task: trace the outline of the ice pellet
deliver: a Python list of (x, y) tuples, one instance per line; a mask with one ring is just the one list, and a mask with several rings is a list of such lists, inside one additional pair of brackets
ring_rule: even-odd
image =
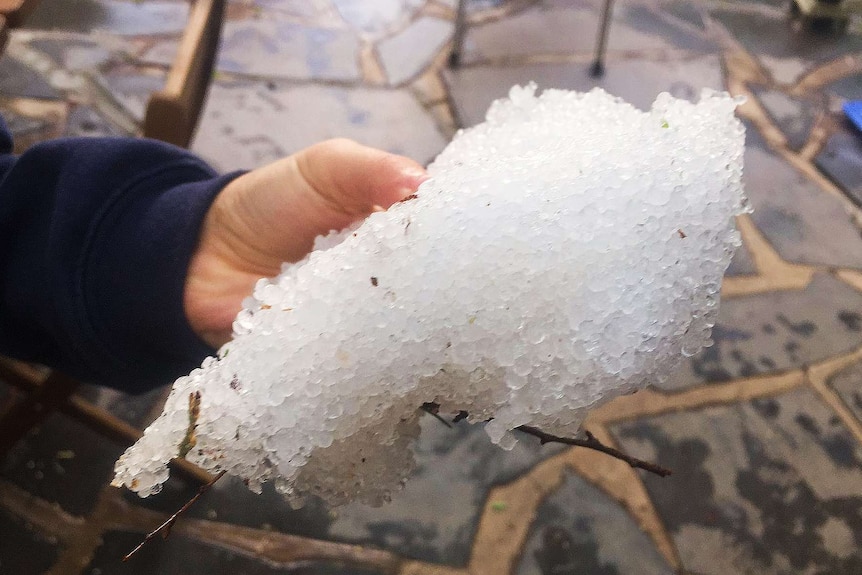
[(376, 503), (384, 500), (411, 474), (411, 444), (419, 432), (419, 405), (436, 401), (444, 414), (466, 410), (473, 421), (485, 421), (490, 440), (511, 448), (514, 428), (525, 423), (561, 435), (576, 433), (588, 409), (617, 396), (664, 380), (681, 360), (708, 345), (718, 308), (721, 279), (740, 240), (733, 218), (747, 210), (741, 182), (744, 128), (733, 115), (737, 102), (728, 95), (705, 90), (697, 104), (662, 94), (645, 113), (598, 89), (585, 93), (548, 89), (538, 96), (534, 85), (512, 88), (509, 98), (493, 103), (483, 124), (460, 132), (429, 168), (431, 176), (414, 198), (372, 215), (358, 227), (323, 238), (303, 262), (285, 267), (279, 277), (261, 280), (234, 323), (235, 338), (198, 369), (176, 381), (162, 414), (118, 461), (114, 482), (146, 496), (157, 492), (168, 476), (167, 462), (178, 455), (210, 471), (226, 470), (256, 489), (269, 480), (293, 502), (313, 493), (335, 505), (356, 499)]

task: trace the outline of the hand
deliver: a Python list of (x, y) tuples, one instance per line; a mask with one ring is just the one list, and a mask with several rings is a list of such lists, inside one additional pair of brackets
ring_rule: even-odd
[(386, 208), (414, 192), (427, 175), (422, 167), (410, 159), (363, 146), (348, 140), (329, 140), (244, 175), (231, 182), (217, 197), (205, 218), (198, 247), (192, 258), (185, 284), (184, 305), (191, 327), (208, 344), (218, 348), (231, 339), (233, 320), (240, 310), (243, 299), (251, 294), (257, 279), (278, 275), (282, 262), (297, 262), (311, 251), (315, 238), (332, 230), (339, 230), (377, 210)]

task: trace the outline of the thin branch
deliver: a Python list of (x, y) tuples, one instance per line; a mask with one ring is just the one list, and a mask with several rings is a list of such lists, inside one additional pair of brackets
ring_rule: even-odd
[(531, 426), (522, 425), (514, 429), (538, 438), (541, 444), (552, 443), (559, 443), (574, 446), (583, 447), (604, 453), (625, 462), (634, 468), (639, 468), (663, 477), (671, 475), (672, 471), (659, 465), (632, 457), (619, 450), (604, 444), (591, 433), (585, 430), (586, 439), (561, 437), (550, 434)]
[[(615, 448), (605, 445), (590, 432), (585, 430), (586, 439), (563, 437), (553, 435), (531, 426), (522, 425), (514, 429), (538, 438), (542, 445), (549, 443), (559, 443), (572, 446), (583, 447), (604, 453), (625, 462), (634, 468), (639, 468), (663, 477), (671, 475), (673, 471), (653, 463), (635, 458)], [(440, 405), (434, 401), (422, 404), (421, 409), (433, 416), (451, 428), (451, 424), (442, 418), (439, 414)], [(461, 409), (451, 422), (456, 423), (468, 417), (468, 412)]]
[[(451, 429), (452, 425), (441, 416), (439, 414), (439, 404), (431, 402), (427, 402), (422, 404), (423, 405), (419, 408), (423, 411), (434, 417), (443, 424), (447, 427)], [(455, 420), (454, 423), (458, 423)]]
[[(552, 443), (559, 443), (567, 445), (587, 448), (607, 454), (628, 464), (632, 467), (641, 469), (663, 477), (671, 475), (672, 471), (659, 465), (632, 457), (619, 450), (604, 444), (591, 433), (585, 430), (586, 439), (582, 439), (556, 436), (531, 426), (522, 425), (514, 429), (538, 438), (541, 444)], [(201, 486), (198, 492), (177, 511), (157, 528), (148, 534), (140, 544), (123, 558), (123, 562), (127, 561), (138, 552), (150, 541), (160, 535), (165, 539), (169, 535), (172, 527), (185, 512), (220, 479), (225, 475), (226, 471), (222, 471), (209, 482)], [(423, 403), (420, 409), (433, 416), (450, 428), (451, 424), (439, 415), (439, 404), (433, 402)], [(460, 411), (453, 421), (457, 423), (468, 416), (467, 411)]]
[(127, 561), (147, 544), (151, 540), (160, 535), (165, 539), (169, 534), (171, 529), (178, 519), (183, 514), (204, 494), (211, 489), (214, 484), (225, 475), (226, 471), (224, 470), (219, 473), (210, 481), (200, 487), (198, 493), (194, 496), (157, 528), (148, 534), (142, 542), (122, 559), (123, 563)]

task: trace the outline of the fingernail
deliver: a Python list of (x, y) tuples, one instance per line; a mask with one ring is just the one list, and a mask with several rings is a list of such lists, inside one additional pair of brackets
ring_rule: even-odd
[(402, 173), (405, 176), (412, 179), (419, 180), (419, 183), (423, 182), (431, 178), (427, 171), (421, 168), (410, 167), (403, 170)]

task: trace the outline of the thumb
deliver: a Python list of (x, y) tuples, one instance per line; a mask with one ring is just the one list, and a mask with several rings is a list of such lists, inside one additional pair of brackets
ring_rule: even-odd
[(334, 139), (307, 148), (294, 156), (299, 171), (316, 194), (350, 214), (361, 216), (367, 215), (377, 206), (386, 208), (412, 194), (422, 182), (428, 178), (426, 171), (416, 162), (408, 158), (361, 145), (347, 139)]

